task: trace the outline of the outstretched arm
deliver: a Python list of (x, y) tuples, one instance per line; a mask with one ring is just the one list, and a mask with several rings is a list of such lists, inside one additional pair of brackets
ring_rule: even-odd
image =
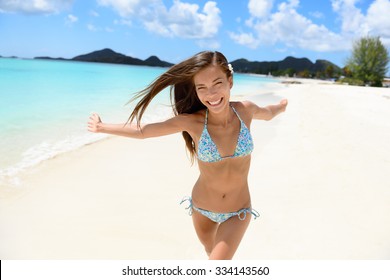
[(104, 133), (121, 136), (140, 139), (162, 136), (179, 132), (186, 130), (185, 127), (186, 122), (185, 119), (187, 117), (180, 115), (172, 118), (162, 122), (148, 124), (142, 125), (139, 127), (134, 124), (111, 124), (103, 123), (99, 115), (94, 113), (89, 117), (88, 127), (88, 131), (96, 133)]
[(251, 102), (249, 107), (251, 108), (253, 115), (253, 119), (264, 120), (270, 120), (272, 119), (279, 114), (285, 111), (288, 104), (288, 103), (287, 99), (282, 99), (279, 104), (273, 105), (269, 105), (265, 107), (260, 107), (255, 104)]

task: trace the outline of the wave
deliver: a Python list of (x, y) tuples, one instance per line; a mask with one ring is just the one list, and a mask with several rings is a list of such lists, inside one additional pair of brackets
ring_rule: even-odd
[[(18, 162), (2, 169), (0, 169), (0, 186), (9, 186), (13, 187), (22, 185), (23, 182), (22, 177), (33, 168), (46, 161), (54, 158), (62, 154), (76, 150), (85, 146), (107, 138), (110, 136), (106, 134), (99, 134), (84, 132), (75, 132), (71, 135), (63, 136), (63, 140), (44, 140), (39, 143), (28, 148), (22, 153)], [(146, 113), (142, 121), (144, 123), (161, 121), (172, 115), (172, 110), (170, 106), (158, 104), (157, 105), (151, 104)]]
[(27, 149), (21, 156), (21, 160), (15, 164), (7, 167), (0, 170), (0, 186), (17, 186), (22, 184), (22, 175), (26, 173), (30, 169), (44, 162), (64, 153), (69, 152), (101, 140), (108, 137), (107, 135), (101, 134), (94, 134), (90, 133), (88, 134), (68, 136), (63, 140), (56, 142), (44, 141)]

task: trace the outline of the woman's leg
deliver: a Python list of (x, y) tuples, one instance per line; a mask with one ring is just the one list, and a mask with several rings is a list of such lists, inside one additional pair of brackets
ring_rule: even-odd
[(209, 257), (210, 260), (225, 260), (232, 259), (243, 237), (250, 222), (251, 218), (251, 214), (247, 213), (245, 220), (241, 220), (236, 216), (235, 216), (220, 224), (215, 235), (214, 245)]
[(192, 216), (193, 222), (195, 229), (195, 230), (200, 241), (203, 245), (208, 256), (210, 256), (210, 254), (213, 249), (215, 241), (215, 239), (218, 227), (218, 223), (212, 221), (208, 218), (201, 214), (195, 211), (193, 211)]

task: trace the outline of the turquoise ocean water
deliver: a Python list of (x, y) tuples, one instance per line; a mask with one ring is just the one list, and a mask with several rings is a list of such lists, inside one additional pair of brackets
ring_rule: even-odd
[[(98, 112), (101, 116), (103, 121), (115, 123), (124, 123), (131, 111), (132, 104), (126, 105), (133, 94), (147, 85), (167, 69), (164, 68), (78, 62), (0, 58), (0, 186), (20, 184), (19, 175), (23, 172), (34, 166), (59, 154), (70, 151), (103, 138), (105, 135), (89, 133), (86, 128), (88, 119), (91, 112)], [(268, 78), (250, 75), (234, 74), (234, 84), (232, 95), (242, 94), (250, 88), (258, 87), (275, 80)], [(167, 89), (156, 97), (154, 104), (148, 112), (149, 121), (166, 117), (170, 115), (169, 100), (169, 93)]]

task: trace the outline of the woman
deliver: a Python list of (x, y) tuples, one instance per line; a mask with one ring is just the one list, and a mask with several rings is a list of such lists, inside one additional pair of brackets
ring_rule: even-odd
[[(192, 159), (197, 158), (200, 174), (193, 188), (192, 196), (183, 200), (188, 200), (190, 213), (197, 235), (210, 259), (231, 259), (236, 251), (253, 215), (257, 217), (258, 213), (251, 208), (251, 202), (247, 179), (249, 170), (253, 143), (249, 128), (252, 120), (270, 120), (278, 114), (285, 111), (287, 100), (283, 100), (278, 104), (265, 107), (260, 107), (251, 102), (230, 102), (230, 91), (233, 85), (233, 70), (224, 55), (218, 52), (205, 51), (173, 66), (137, 95), (141, 99), (135, 107), (126, 124), (104, 124), (96, 113), (91, 116), (88, 125), (89, 131), (106, 133), (142, 139), (182, 132), (183, 136)], [(163, 122), (145, 124), (141, 124), (141, 119), (147, 107), (155, 96), (170, 85), (175, 116)], [(135, 118), (138, 124), (132, 123)]]

